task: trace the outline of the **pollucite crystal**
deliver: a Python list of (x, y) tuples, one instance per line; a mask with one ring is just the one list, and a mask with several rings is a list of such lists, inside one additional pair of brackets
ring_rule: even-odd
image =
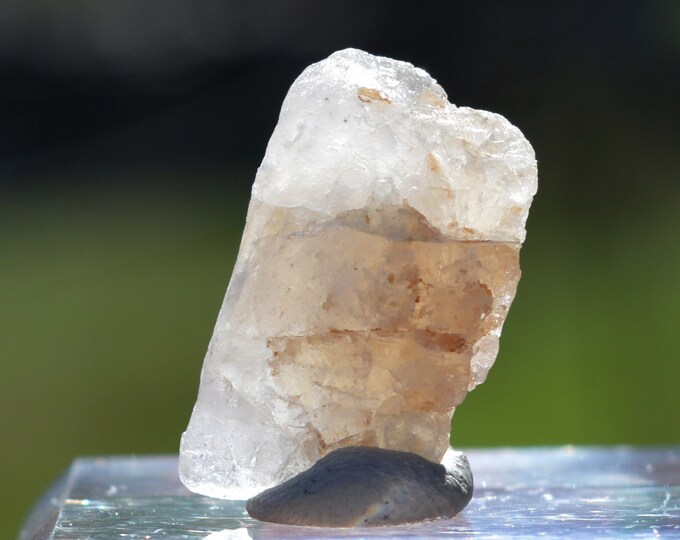
[(191, 490), (216, 497), (244, 498), (306, 469), (329, 451), (344, 446), (365, 445), (412, 452), (439, 462), (448, 447), (452, 412), (472, 388), (484, 381), (497, 353), (500, 333), (520, 276), (518, 257), (530, 203), (538, 185), (534, 151), (518, 129), (497, 114), (449, 105), (444, 91), (427, 73), (408, 64), (348, 48), (306, 69), (290, 88), (254, 184), (240, 252), (204, 363), (198, 399), (180, 447), (180, 477)]

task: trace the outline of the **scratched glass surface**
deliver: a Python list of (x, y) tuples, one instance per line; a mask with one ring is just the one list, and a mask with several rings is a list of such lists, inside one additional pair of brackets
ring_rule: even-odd
[(652, 448), (562, 448), (467, 450), (475, 477), (475, 494), (469, 506), (456, 518), (404, 526), (364, 529), (328, 529), (273, 525), (252, 520), (245, 511), (244, 501), (225, 501), (192, 494), (183, 487), (177, 478), (177, 460), (173, 457), (117, 457), (102, 459), (77, 459), (65, 474), (46, 494), (27, 521), (20, 540), (127, 539), (153, 539), (160, 538), (217, 540), (240, 539), (335, 538), (376, 538), (534, 537), (630, 538), (680, 536), (680, 447)]

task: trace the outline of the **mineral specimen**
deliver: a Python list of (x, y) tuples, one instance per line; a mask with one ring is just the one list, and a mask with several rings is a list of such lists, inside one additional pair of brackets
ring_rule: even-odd
[(246, 507), (251, 516), (262, 521), (296, 525), (332, 527), (380, 526), (414, 522), (437, 518), (454, 516), (466, 506), (472, 496), (472, 474), (466, 457), (460, 452), (449, 451), (444, 465), (433, 463), (413, 453), (367, 447), (348, 447), (335, 450), (320, 460), (308, 470), (271, 489), (266, 490), (248, 501)]
[(427, 73), (408, 64), (348, 48), (306, 69), (290, 88), (254, 184), (240, 252), (204, 363), (198, 399), (181, 443), (180, 478), (191, 490), (216, 497), (244, 498), (293, 476), (336, 448), (361, 445), (413, 452), (438, 463), (448, 448), (452, 412), (472, 388), (484, 381), (497, 353), (500, 333), (520, 276), (518, 257), (530, 203), (538, 185), (534, 152), (519, 130), (497, 114), (449, 105), (443, 90)]

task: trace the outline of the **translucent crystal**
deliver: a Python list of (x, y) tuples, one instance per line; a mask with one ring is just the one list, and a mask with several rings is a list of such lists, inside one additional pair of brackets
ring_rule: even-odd
[(520, 276), (518, 257), (530, 203), (538, 185), (534, 152), (520, 131), (499, 115), (450, 105), (442, 88), (421, 68), (349, 48), (307, 68), (290, 89), (254, 184), (240, 252), (204, 363), (198, 399), (180, 449), (180, 476), (189, 489), (212, 496), (242, 499), (302, 471), (333, 449), (356, 444), (414, 452), (438, 462), (448, 448), (451, 414), (470, 389), (483, 382), (496, 357), (500, 333)]

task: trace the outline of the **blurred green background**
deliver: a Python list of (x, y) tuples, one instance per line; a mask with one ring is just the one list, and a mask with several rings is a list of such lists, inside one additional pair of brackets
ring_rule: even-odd
[(348, 45), (406, 60), (427, 69), (445, 87), (453, 103), (501, 112), (532, 141), (539, 161), (539, 192), (532, 209), (522, 256), (523, 278), (503, 334), (499, 358), (486, 383), (473, 392), (453, 417), (453, 441), (456, 446), (587, 444), (677, 444), (680, 437), (680, 3), (672, 1), (626, 2), (512, 2), (438, 3), (400, 8), (389, 2), (256, 2), (34, 3), (11, 0), (0, 7), (0, 341), (0, 538), (12, 538), (33, 501), (76, 455), (176, 453), (196, 395), (201, 363), (237, 252), (251, 184), (287, 88), (306, 65)]

